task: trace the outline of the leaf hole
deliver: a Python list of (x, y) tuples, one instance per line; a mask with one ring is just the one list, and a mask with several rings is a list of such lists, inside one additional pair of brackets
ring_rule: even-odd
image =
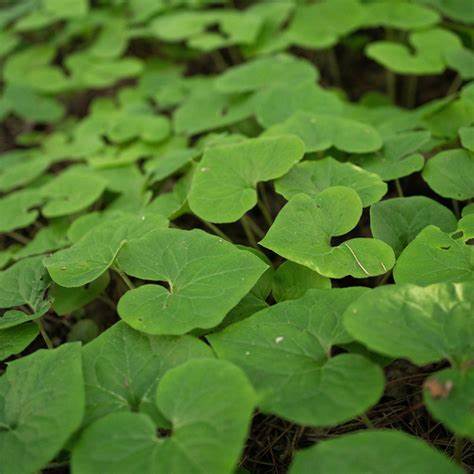
[(457, 240), (463, 237), (464, 233), (461, 231), (456, 231), (458, 232), (454, 232), (451, 236), (451, 237), (453, 240)]
[(171, 436), (172, 435), (172, 431), (171, 429), (163, 428), (157, 428), (156, 431), (156, 436), (159, 438), (167, 438)]

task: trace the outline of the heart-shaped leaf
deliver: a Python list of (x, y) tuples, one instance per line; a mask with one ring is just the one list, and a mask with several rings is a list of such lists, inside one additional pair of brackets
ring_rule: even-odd
[(322, 275), (332, 278), (341, 278), (350, 275), (356, 278), (362, 278), (386, 273), (395, 263), (393, 251), (386, 243), (379, 240), (367, 238), (357, 238), (351, 239), (335, 247), (331, 246), (331, 237), (344, 235), (357, 225), (362, 213), (362, 203), (355, 190), (339, 186), (326, 189), (314, 197), (303, 194), (299, 194), (293, 197), (280, 212), (264, 239), (259, 244), (290, 260), (308, 267)]
[(2, 469), (6, 474), (36, 472), (42, 469), (46, 463), (56, 456), (69, 438), (80, 426), (84, 410), (84, 391), (79, 344), (66, 344), (55, 350), (39, 350), (24, 358), (10, 363), (6, 372), (0, 379), (0, 439), (0, 457), (2, 461)]
[(159, 422), (161, 418), (155, 407), (154, 400), (157, 385), (167, 371), (191, 359), (212, 358), (212, 352), (206, 344), (190, 336), (175, 337), (161, 336), (150, 336), (137, 332), (122, 322), (118, 322), (82, 349), (86, 390), (86, 409), (84, 423), (86, 425), (110, 413), (129, 411), (139, 411), (147, 413)]
[[(122, 319), (135, 329), (151, 334), (167, 334), (176, 335), (183, 334), (197, 328), (210, 328), (220, 323), (228, 312), (248, 293), (268, 266), (253, 253), (235, 248), (228, 242), (199, 230), (186, 231), (175, 229), (154, 231), (143, 238), (124, 244), (116, 264), (126, 273), (139, 279), (165, 282), (167, 287), (156, 284), (147, 284), (127, 292), (119, 301), (118, 312)], [(204, 260), (207, 266), (201, 266)]]
[(13, 230), (26, 227), (33, 223), (38, 218), (38, 211), (34, 208), (38, 206), (42, 203), (43, 199), (40, 193), (36, 190), (29, 190), (19, 191), (8, 195), (0, 199), (0, 232), (9, 232)]
[(452, 149), (437, 154), (428, 161), (422, 173), (423, 178), (434, 191), (441, 196), (461, 200), (466, 200), (474, 197), (474, 153), (460, 149)]
[(371, 206), (370, 211), (371, 230), (374, 237), (383, 241), (390, 245), (398, 256), (409, 243), (416, 238), (420, 231), (429, 225), (437, 226), (440, 230), (447, 233), (455, 231), (457, 227), (457, 221), (453, 213), (447, 208), (435, 201), (424, 196), (413, 196), (402, 198), (395, 198), (378, 202)]
[(366, 171), (350, 163), (341, 163), (330, 156), (321, 160), (315, 161), (306, 161), (295, 166), (283, 177), (275, 181), (275, 188), (277, 192), (281, 194), (288, 200), (299, 193), (304, 193), (312, 196), (316, 196), (322, 191), (332, 186), (344, 186), (354, 189), (358, 194), (364, 207), (366, 207), (379, 201), (387, 191), (387, 185), (382, 181), (378, 175)]
[(212, 474), (231, 474), (241, 452), (255, 402), (255, 394), (247, 379), (240, 369), (225, 361), (208, 359), (190, 361), (167, 372), (159, 383), (155, 405), (172, 424), (172, 433), (170, 437), (157, 437), (155, 425), (147, 415), (136, 413), (114, 413), (100, 419), (86, 429), (75, 447), (72, 457), (72, 470), (78, 474), (112, 473), (123, 474), (133, 471), (176, 474), (206, 472)]
[(411, 436), (403, 432), (392, 430), (370, 430), (348, 434), (329, 440), (323, 441), (312, 447), (297, 453), (294, 461), (290, 469), (290, 474), (312, 474), (316, 472), (323, 474), (332, 474), (342, 472), (349, 472), (353, 474), (365, 474), (369, 472), (408, 472), (440, 474), (462, 474), (464, 470), (452, 462), (444, 455), (420, 439)]
[(408, 359), (418, 365), (423, 365), (448, 359), (453, 366), (460, 366), (474, 358), (474, 322), (472, 316), (474, 297), (474, 283), (441, 283), (425, 287), (410, 285), (390, 285), (377, 288), (363, 295), (347, 309), (344, 320), (345, 327), (354, 338), (373, 350), (389, 356)]
[(188, 199), (191, 210), (200, 217), (208, 221), (221, 223), (236, 221), (257, 204), (257, 194), (256, 187), (258, 182), (271, 180), (281, 176), (288, 172), (303, 156), (303, 143), (295, 136), (281, 136), (279, 137), (251, 139), (241, 143), (208, 149), (205, 153), (195, 173)]
[(394, 269), (394, 278), (397, 283), (411, 283), (419, 285), (427, 285), (440, 282), (456, 282), (474, 280), (474, 248), (466, 243), (472, 236), (465, 227), (470, 219), (473, 223), (473, 217), (468, 215), (458, 222), (458, 231), (451, 234), (445, 233), (437, 227), (431, 225), (422, 230), (418, 235), (405, 249), (400, 256)]
[(262, 311), (239, 323), (230, 326), (222, 332), (207, 336), (218, 356), (229, 360), (242, 367), (254, 385), (260, 397), (259, 407), (264, 412), (274, 414), (304, 425), (325, 426), (341, 423), (363, 412), (378, 400), (383, 390), (383, 375), (380, 368), (361, 356), (347, 353), (330, 358), (331, 346), (351, 341), (342, 324), (342, 315), (347, 306), (367, 290), (363, 288), (346, 288), (348, 289), (310, 290), (300, 299), (283, 302)]

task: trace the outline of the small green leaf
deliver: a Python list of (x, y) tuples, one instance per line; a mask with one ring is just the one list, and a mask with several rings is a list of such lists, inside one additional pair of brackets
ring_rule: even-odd
[(354, 189), (358, 194), (364, 207), (368, 206), (375, 203), (381, 199), (387, 191), (387, 185), (382, 181), (378, 175), (366, 171), (350, 163), (342, 163), (331, 157), (329, 157), (316, 161), (306, 161), (295, 166), (283, 177), (275, 181), (275, 188), (277, 192), (281, 194), (288, 200), (299, 193), (304, 193), (312, 196), (316, 196), (322, 191), (332, 186), (344, 186)]
[(252, 288), (268, 266), (258, 257), (246, 250), (239, 250), (228, 242), (199, 230), (186, 231), (175, 229), (167, 229), (154, 231), (143, 238), (124, 244), (116, 264), (126, 273), (139, 279), (165, 282), (167, 287), (156, 284), (147, 284), (127, 292), (119, 301), (118, 312), (123, 320), (136, 329), (151, 334), (167, 334), (176, 335), (183, 334), (197, 328), (211, 328), (221, 322), (225, 316)]
[(85, 430), (74, 449), (72, 457), (72, 471), (78, 474), (123, 474), (137, 471), (161, 474), (175, 474), (188, 473), (231, 474), (234, 470), (245, 440), (255, 402), (255, 394), (244, 374), (236, 367), (225, 361), (204, 359), (190, 361), (167, 372), (159, 383), (155, 405), (172, 424), (172, 433), (170, 437), (160, 437), (151, 418), (141, 413), (114, 413), (101, 418)]
[(262, 411), (280, 416), (303, 425), (324, 426), (339, 424), (363, 412), (377, 402), (383, 390), (383, 375), (381, 369), (362, 356), (347, 353), (330, 358), (331, 348), (334, 344), (341, 344), (353, 340), (342, 327), (342, 315), (347, 306), (368, 290), (362, 288), (355, 288), (323, 290), (310, 290), (300, 299), (279, 303), (227, 328), (222, 332), (207, 336), (219, 357), (227, 359), (240, 366), (246, 372), (260, 396), (259, 406)]
[(348, 240), (335, 247), (331, 247), (331, 237), (345, 235), (356, 226), (362, 214), (362, 204), (358, 195), (353, 189), (339, 186), (325, 189), (315, 197), (299, 194), (293, 197), (280, 212), (264, 239), (259, 244), (292, 261), (306, 266), (324, 276), (332, 278), (341, 278), (350, 275), (356, 278), (364, 278), (385, 273), (392, 268), (395, 262), (393, 251), (384, 241), (368, 238), (356, 238)]
[(447, 457), (427, 443), (400, 431), (392, 430), (370, 430), (348, 434), (329, 440), (321, 441), (314, 446), (297, 453), (290, 470), (290, 474), (331, 474), (343, 472), (349, 472), (353, 474), (409, 472), (428, 474), (461, 474), (465, 471), (455, 464)]
[(422, 173), (423, 178), (434, 191), (441, 196), (461, 200), (466, 200), (474, 197), (474, 154), (466, 150), (458, 149), (452, 149), (437, 154), (428, 161)]
[(272, 292), (274, 299), (278, 302), (302, 297), (309, 289), (327, 289), (331, 288), (331, 280), (304, 266), (290, 261), (286, 261), (278, 267), (274, 274), (273, 279)]
[(69, 288), (82, 286), (99, 278), (113, 263), (120, 249), (128, 240), (142, 237), (152, 230), (167, 226), (167, 221), (161, 216), (125, 216), (110, 221), (106, 220), (87, 233), (69, 248), (60, 251), (45, 259), (44, 263), (53, 280), (61, 286)]
[[(425, 382), (424, 393), (424, 401), (430, 413), (445, 426), (459, 436), (466, 437), (470, 439), (474, 438), (474, 413), (472, 409), (472, 400), (474, 400), (474, 370), (468, 367), (467, 369), (446, 369), (436, 373)], [(472, 359), (467, 365), (472, 364)]]
[(467, 127), (461, 127), (458, 131), (462, 146), (468, 150), (472, 152), (474, 152), (474, 126), (471, 126)]
[(72, 434), (79, 428), (84, 413), (84, 389), (79, 344), (66, 344), (55, 350), (39, 350), (28, 356), (10, 363), (5, 374), (0, 379), (0, 433), (1, 437), (0, 448), (0, 457), (2, 461), (2, 471), (6, 474), (31, 473), (39, 471), (57, 455)]
[(236, 221), (257, 204), (257, 194), (256, 187), (258, 182), (271, 180), (281, 176), (288, 172), (303, 156), (303, 143), (295, 136), (282, 136), (278, 137), (251, 139), (241, 143), (207, 149), (195, 173), (188, 199), (191, 210), (200, 217), (208, 221), (221, 223)]
[(393, 249), (396, 255), (399, 256), (403, 250), (410, 242), (416, 238), (420, 231), (429, 225), (437, 226), (442, 232), (452, 232), (456, 230), (457, 226), (457, 221), (453, 213), (447, 208), (435, 201), (424, 196), (412, 196), (410, 197), (390, 199), (375, 203), (370, 209), (371, 230), (374, 237), (383, 241), (390, 245)]
[(424, 365), (448, 359), (452, 365), (457, 366), (474, 358), (474, 327), (472, 315), (472, 309), (474, 301), (474, 283), (441, 283), (425, 287), (410, 285), (390, 285), (377, 288), (363, 295), (347, 309), (344, 320), (345, 327), (352, 336), (370, 349), (392, 357), (406, 358), (418, 365)]
[(6, 329), (0, 330), (0, 361), (1, 361), (13, 355), (19, 354), (21, 352), (39, 335), (39, 329), (36, 323), (27, 323)]
[(43, 199), (40, 193), (36, 190), (31, 189), (16, 192), (0, 198), (0, 232), (9, 232), (16, 229), (20, 229), (28, 226), (34, 222), (38, 216), (38, 212), (35, 208), (39, 206), (42, 203)]

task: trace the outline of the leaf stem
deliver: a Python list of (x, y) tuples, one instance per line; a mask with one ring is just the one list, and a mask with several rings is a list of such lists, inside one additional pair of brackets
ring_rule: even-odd
[(460, 436), (455, 436), (454, 451), (454, 458), (457, 463), (461, 465), (462, 463), (462, 456), (464, 445), (463, 440)]
[(461, 215), (459, 207), (458, 201), (454, 199), (452, 199), (452, 204), (455, 215), (458, 220), (460, 219)]
[(26, 245), (31, 241), (26, 237), (17, 232), (15, 232), (14, 231), (6, 234), (7, 236), (16, 241), (22, 244)]
[(43, 324), (42, 318), (40, 318), (35, 321), (39, 328), (39, 330), (44, 341), (48, 349), (53, 349), (54, 345), (52, 341), (46, 331)]
[(203, 219), (200, 219), (204, 225), (217, 235), (227, 241), (232, 242), (232, 240), (227, 234), (214, 224)]
[(121, 278), (126, 285), (130, 290), (135, 289), (135, 285), (133, 283), (124, 272), (123, 272), (118, 268), (114, 266), (112, 268)]
[(395, 104), (397, 99), (396, 94), (396, 74), (391, 71), (387, 69), (386, 71), (386, 75), (387, 93), (392, 103)]
[(398, 178), (395, 180), (395, 184), (397, 192), (400, 197), (404, 197), (404, 194), (402, 186), (400, 181)]
[(333, 79), (335, 84), (340, 87), (342, 83), (340, 70), (336, 54), (334, 48), (329, 48), (327, 51), (328, 64), (332, 78)]
[(272, 226), (273, 220), (271, 214), (268, 198), (265, 188), (263, 183), (259, 183), (258, 188), (258, 189), (260, 193), (261, 199), (258, 199), (257, 203), (268, 226)]
[(406, 96), (405, 100), (407, 108), (411, 108), (410, 109), (414, 107), (416, 103), (417, 81), (417, 76), (413, 75), (411, 75), (407, 77), (406, 89)]
[(257, 245), (256, 239), (251, 227), (249, 217), (245, 214), (240, 220), (241, 223), (244, 231), (249, 242), (254, 248), (258, 248)]
[(463, 81), (460, 75), (458, 73), (452, 82), (447, 92), (448, 97), (450, 95), (454, 95), (462, 84)]

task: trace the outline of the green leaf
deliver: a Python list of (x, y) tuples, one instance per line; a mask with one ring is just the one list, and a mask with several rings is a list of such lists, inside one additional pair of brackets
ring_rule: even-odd
[(33, 257), (31, 258), (22, 260), (9, 267), (9, 268), (0, 272), (0, 308), (8, 308), (26, 305), (34, 311), (37, 311), (43, 303), (44, 299), (45, 293), (50, 284), (50, 280), (42, 263), (42, 257)]
[(385, 273), (395, 264), (394, 252), (387, 244), (379, 240), (367, 238), (353, 238), (335, 247), (331, 247), (331, 238), (349, 233), (357, 224), (362, 214), (362, 204), (358, 195), (353, 189), (339, 186), (326, 189), (314, 197), (299, 193), (291, 199), (280, 212), (264, 239), (259, 244), (290, 260), (306, 266), (324, 276), (332, 278), (341, 278), (350, 275), (356, 278), (364, 278)]
[(172, 150), (168, 153), (150, 160), (145, 163), (145, 170), (153, 182), (160, 181), (172, 175), (187, 165), (200, 155), (199, 151), (192, 149), (179, 149), (177, 150)]
[(261, 259), (250, 252), (238, 249), (226, 241), (199, 230), (186, 231), (175, 229), (167, 229), (154, 231), (143, 238), (129, 242), (123, 246), (117, 262), (122, 271), (134, 277), (146, 280), (165, 282), (166, 286), (155, 284), (147, 284), (127, 292), (119, 301), (118, 312), (122, 319), (135, 329), (151, 334), (163, 334), (180, 335), (196, 328), (210, 328), (220, 323), (228, 312), (249, 292), (268, 266)]
[(417, 0), (418, 2), (429, 5), (438, 10), (445, 16), (452, 19), (466, 24), (474, 22), (474, 14), (470, 0), (457, 0), (453, 1), (439, 0)]
[(463, 147), (472, 152), (474, 152), (474, 126), (470, 126), (468, 127), (461, 127), (458, 132), (459, 134), (460, 140)]
[(38, 216), (38, 211), (34, 208), (41, 204), (43, 199), (39, 191), (33, 190), (25, 190), (16, 192), (0, 198), (0, 232), (8, 232), (26, 227), (35, 222)]
[(353, 474), (365, 474), (369, 472), (376, 474), (381, 474), (391, 472), (410, 472), (422, 474), (461, 474), (465, 471), (455, 464), (447, 457), (427, 443), (403, 432), (392, 430), (367, 430), (340, 436), (336, 438), (319, 442), (314, 446), (297, 453), (290, 469), (290, 474), (332, 474), (342, 472), (349, 472)]
[(75, 344), (66, 344), (55, 350), (39, 350), (28, 356), (10, 363), (6, 372), (0, 379), (0, 440), (0, 457), (2, 461), (2, 471), (6, 474), (30, 473), (39, 471), (56, 456), (69, 438), (79, 427), (83, 416), (84, 406), (84, 393), (80, 351), (80, 346)]
[(378, 174), (384, 181), (388, 181), (404, 177), (421, 170), (425, 162), (422, 154), (417, 151), (430, 140), (430, 133), (423, 131), (409, 131), (395, 134), (384, 140), (383, 148), (377, 153), (368, 155), (356, 156), (352, 158), (353, 162), (367, 171)]
[[(470, 438), (474, 438), (474, 413), (472, 409), (472, 401), (474, 398), (474, 370), (468, 367), (467, 370), (446, 369), (436, 373), (427, 380), (424, 387), (424, 401), (429, 411), (433, 417), (459, 436)], [(436, 393), (436, 388), (440, 388), (442, 393)], [(472, 364), (472, 360), (468, 363)]]
[(331, 280), (320, 275), (316, 272), (302, 265), (290, 261), (286, 261), (278, 267), (274, 274), (273, 279), (272, 292), (274, 299), (278, 302), (302, 297), (309, 289), (327, 289), (331, 288)]
[(367, 290), (363, 288), (355, 288), (323, 290), (310, 290), (300, 299), (279, 303), (227, 328), (222, 332), (207, 336), (218, 356), (227, 359), (241, 367), (246, 372), (260, 397), (259, 408), (266, 413), (271, 413), (302, 425), (329, 426), (344, 422), (362, 413), (378, 401), (383, 390), (383, 375), (380, 368), (363, 357), (355, 354), (346, 354), (330, 357), (333, 344), (341, 344), (352, 340), (342, 326), (342, 315), (347, 306)]
[(423, 178), (436, 193), (443, 197), (451, 198), (459, 200), (466, 200), (474, 197), (474, 154), (466, 150), (458, 149), (454, 149), (441, 152), (429, 159), (422, 173)]
[(468, 234), (464, 236), (463, 224), (468, 218), (467, 216), (459, 222), (458, 231), (451, 234), (445, 233), (437, 227), (431, 225), (422, 230), (418, 235), (405, 249), (400, 256), (394, 269), (394, 278), (397, 283), (411, 283), (419, 285), (426, 285), (443, 282), (456, 282), (474, 280), (474, 248), (467, 244), (467, 240), (473, 237)]
[(437, 24), (440, 20), (440, 16), (434, 11), (428, 8), (402, 0), (394, 2), (380, 1), (370, 3), (365, 6), (365, 22), (367, 26), (374, 27), (394, 28), (403, 30), (420, 29), (426, 28)]
[(172, 433), (170, 437), (163, 438), (156, 434), (156, 427), (150, 418), (141, 413), (114, 413), (100, 419), (86, 429), (75, 447), (72, 457), (72, 470), (78, 474), (123, 474), (137, 471), (161, 474), (199, 473), (204, 472), (211, 474), (229, 474), (233, 472), (244, 444), (255, 401), (255, 394), (244, 374), (236, 367), (224, 361), (205, 359), (190, 361), (169, 371), (159, 383), (156, 400), (157, 407), (172, 424)]
[(108, 272), (105, 272), (95, 280), (81, 287), (69, 288), (62, 287), (56, 284), (52, 286), (49, 294), (53, 301), (52, 307), (58, 316), (62, 316), (67, 315), (83, 307), (94, 300), (103, 292), (110, 282), (110, 277)]
[(191, 210), (200, 217), (208, 221), (221, 223), (226, 222), (234, 222), (257, 204), (257, 194), (256, 187), (258, 182), (271, 180), (286, 174), (303, 156), (303, 144), (296, 136), (283, 136), (279, 137), (250, 139), (241, 143), (207, 149), (194, 175), (190, 192), (188, 199)]
[(413, 74), (417, 75), (440, 74), (446, 69), (445, 53), (462, 48), (462, 44), (459, 38), (455, 34), (450, 31), (439, 28), (433, 28), (428, 30), (412, 33), (409, 38), (409, 42), (414, 50), (413, 54), (407, 46), (390, 41), (379, 41), (371, 43), (366, 49), (366, 53), (368, 57), (378, 62), (386, 68), (400, 74)]
[(300, 46), (304, 48), (317, 49), (327, 48), (336, 44), (339, 38), (348, 34), (363, 25), (363, 21), (365, 16), (363, 5), (356, 0), (326, 0), (315, 4), (299, 6), (288, 30), (288, 38), (291, 43)]
[(69, 248), (60, 251), (45, 259), (44, 263), (53, 281), (61, 286), (69, 288), (82, 286), (97, 279), (113, 264), (116, 257), (122, 246), (131, 239), (141, 238), (154, 229), (167, 226), (167, 222), (162, 216), (148, 216), (144, 215), (130, 216), (126, 215), (113, 220), (103, 222), (87, 233)]
[(93, 320), (89, 319), (81, 319), (74, 324), (71, 328), (68, 334), (67, 339), (68, 342), (73, 342), (78, 341), (83, 343), (87, 343), (94, 339), (99, 335), (100, 331), (98, 326)]
[[(315, 115), (335, 116), (341, 114), (343, 110), (343, 104), (339, 96), (332, 91), (329, 91), (320, 87), (312, 81), (294, 83), (279, 84), (263, 91), (256, 96), (255, 114), (258, 121), (265, 129), (289, 120), (287, 127), (293, 126), (296, 129), (293, 121), (306, 123), (311, 118)], [(318, 127), (306, 124), (306, 128), (311, 127), (313, 132), (322, 125), (318, 123)], [(288, 120), (297, 114), (298, 119)], [(324, 134), (327, 128), (326, 126), (322, 133), (317, 136)], [(275, 133), (280, 130), (276, 127)], [(286, 133), (297, 133), (295, 131)]]
[(163, 336), (149, 336), (134, 330), (123, 322), (118, 322), (83, 348), (82, 352), (86, 390), (86, 410), (84, 424), (88, 425), (92, 422), (108, 414), (123, 411), (141, 411), (149, 414), (159, 421), (161, 418), (154, 405), (154, 398), (158, 383), (167, 371), (193, 358), (211, 358), (212, 353), (209, 347), (197, 339), (190, 336), (175, 337)]
[(390, 285), (377, 288), (363, 295), (347, 309), (344, 320), (345, 327), (352, 336), (370, 349), (392, 357), (405, 358), (418, 365), (424, 365), (448, 359), (452, 365), (457, 366), (474, 358), (474, 327), (472, 313), (474, 298), (474, 283), (441, 283), (425, 287), (420, 287), (413, 285)]
[(13, 355), (19, 354), (21, 352), (39, 335), (39, 327), (34, 323), (27, 323), (18, 326), (0, 330), (0, 361), (1, 361)]
[(259, 58), (228, 69), (216, 79), (216, 89), (222, 92), (234, 94), (239, 93), (253, 92), (280, 84), (284, 85), (296, 82), (301, 83), (306, 81), (314, 83), (320, 77), (316, 68), (309, 62), (287, 54), (280, 54), (273, 56)]
[(299, 193), (304, 193), (312, 196), (316, 196), (322, 191), (332, 186), (343, 186), (351, 188), (357, 192), (361, 200), (364, 207), (368, 206), (375, 203), (381, 199), (387, 191), (387, 185), (382, 181), (378, 175), (366, 171), (350, 163), (342, 163), (331, 157), (329, 157), (315, 161), (306, 161), (295, 166), (283, 177), (275, 181), (275, 188), (277, 192), (281, 194), (288, 200)]
[(371, 230), (374, 237), (383, 241), (390, 245), (393, 249), (396, 256), (399, 256), (405, 247), (416, 238), (420, 231), (429, 225), (437, 226), (442, 232), (452, 232), (456, 230), (457, 226), (457, 220), (453, 213), (447, 208), (435, 201), (424, 196), (410, 196), (412, 197), (396, 198), (382, 201), (374, 204), (370, 209), (370, 214)]
[(326, 115), (319, 115), (303, 112), (297, 112), (284, 122), (276, 125), (267, 130), (266, 135), (294, 134), (302, 139), (305, 145), (305, 152), (323, 151), (333, 147), (339, 150), (351, 153), (366, 153), (376, 151), (382, 147), (382, 140), (378, 132), (370, 125), (341, 117)]

